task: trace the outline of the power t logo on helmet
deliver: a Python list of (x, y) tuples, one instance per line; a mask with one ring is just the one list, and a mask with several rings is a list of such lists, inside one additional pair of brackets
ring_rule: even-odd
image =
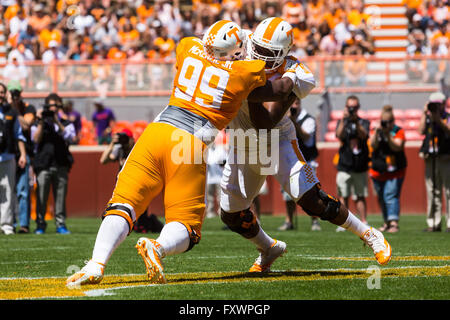
[(204, 35), (202, 40), (207, 53), (218, 60), (236, 60), (241, 59), (244, 55), (244, 34), (240, 26), (233, 22), (228, 20), (220, 20), (209, 27)]
[(262, 21), (257, 27), (251, 36), (249, 48), (251, 58), (266, 61), (265, 71), (268, 72), (274, 71), (284, 63), (284, 59), (289, 52), (293, 44), (292, 29), (291, 25), (282, 19), (277, 17), (271, 17)]

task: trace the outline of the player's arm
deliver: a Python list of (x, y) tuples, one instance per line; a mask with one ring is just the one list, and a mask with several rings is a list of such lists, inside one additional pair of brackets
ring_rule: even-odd
[(283, 77), (284, 78), (277, 79), (273, 81), (266, 81), (266, 84), (262, 86), (256, 88), (248, 95), (247, 99), (249, 103), (252, 102), (254, 103), (272, 101), (281, 101), (287, 99), (289, 95), (292, 91), (294, 87), (294, 83), (291, 78)]
[(250, 118), (254, 126), (259, 129), (272, 129), (280, 122), (284, 115), (293, 103), (297, 97), (294, 93), (290, 93), (287, 98), (281, 101), (272, 102), (268, 102), (263, 105), (261, 102), (252, 102), (248, 101), (248, 103)]
[(263, 107), (260, 101), (252, 101), (248, 100), (250, 116), (254, 125), (260, 129), (271, 129), (278, 123), (295, 100), (295, 98), (303, 99), (308, 95), (315, 86), (315, 80), (313, 75), (306, 66), (297, 61), (289, 61), (285, 69), (285, 72), (279, 80), (288, 83), (288, 79), (292, 85), (284, 90), (291, 90), (287, 93), (284, 93), (285, 97), (272, 103), (266, 103)]

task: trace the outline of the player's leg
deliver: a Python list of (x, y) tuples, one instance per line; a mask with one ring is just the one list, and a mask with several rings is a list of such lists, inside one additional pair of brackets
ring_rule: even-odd
[[(351, 193), (351, 176), (349, 173), (342, 171), (338, 171), (336, 177), (337, 195), (339, 200), (344, 206), (348, 208), (349, 206), (349, 200)], [(339, 226), (338, 226), (336, 230), (336, 232), (340, 232), (345, 231), (345, 229)]]
[(163, 184), (156, 158), (153, 153), (158, 153), (162, 146), (154, 137), (162, 137), (164, 133), (155, 129), (152, 123), (144, 132), (134, 147), (122, 169), (119, 174), (113, 194), (103, 215), (103, 219), (96, 238), (91, 260), (78, 272), (68, 278), (67, 283), (70, 286), (101, 282), (103, 277), (104, 269), (111, 256), (117, 247), (124, 241), (126, 237), (132, 230), (134, 222), (138, 219), (137, 213), (143, 213), (153, 198), (162, 190)]
[[(301, 152), (298, 148), (296, 141), (292, 141), (293, 154), (298, 158), (296, 162), (292, 162), (292, 156), (286, 155), (279, 158), (284, 160), (280, 162), (280, 173), (277, 177), (284, 188), (298, 203), (308, 215), (318, 217), (322, 220), (328, 221), (354, 233), (369, 245), (374, 251), (377, 261), (381, 264), (385, 264), (390, 261), (391, 254), (391, 250), (390, 246), (379, 231), (370, 227), (363, 223), (355, 216), (338, 200), (321, 189), (319, 181), (311, 168), (306, 163)], [(289, 180), (282, 173), (290, 172)]]
[(206, 171), (206, 164), (202, 161), (198, 162), (194, 159), (202, 160), (205, 146), (201, 141), (186, 132), (179, 132), (186, 141), (190, 141), (189, 147), (182, 151), (191, 152), (189, 159), (180, 163), (171, 158), (171, 152), (166, 153), (163, 160), (165, 185), (164, 194), (165, 217), (166, 223), (157, 239), (150, 239), (142, 236), (138, 241), (136, 246), (145, 263), (149, 280), (155, 283), (165, 283), (166, 281), (163, 270), (163, 260), (166, 256), (178, 254), (188, 251), (201, 240), (201, 229), (205, 213)]
[[(266, 176), (260, 174), (257, 166), (242, 164), (235, 164), (236, 162), (230, 165), (230, 160), (225, 165), (221, 182), (221, 197), (220, 201), (221, 213), (221, 219), (230, 230), (239, 234), (243, 237), (254, 243), (260, 254), (251, 268), (249, 272), (265, 272), (270, 271), (270, 267), (273, 262), (286, 251), (286, 245), (284, 242), (271, 238), (262, 228), (255, 213), (250, 209), (253, 200), (259, 193), (265, 181)], [(230, 156), (234, 155), (231, 151)]]

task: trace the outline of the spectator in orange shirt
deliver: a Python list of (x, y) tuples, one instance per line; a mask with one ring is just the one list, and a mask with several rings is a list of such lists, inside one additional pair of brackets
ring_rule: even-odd
[(168, 37), (167, 29), (163, 27), (160, 29), (159, 36), (154, 40), (154, 44), (159, 50), (161, 58), (170, 58), (174, 51), (175, 47), (175, 43), (172, 39)]
[(124, 51), (125, 50), (138, 44), (138, 43), (140, 36), (139, 32), (135, 29), (133, 27), (131, 24), (127, 23), (120, 28), (122, 29), (118, 31), (119, 43), (124, 47)]
[(303, 5), (297, 0), (293, 0), (295, 1), (289, 1), (284, 4), (282, 10), (282, 18), (291, 24), (291, 25), (295, 25), (306, 18), (306, 14)]
[(304, 18), (299, 21), (299, 23), (293, 29), (293, 41), (296, 46), (300, 48), (305, 49), (307, 42), (308, 37), (311, 33), (311, 32), (308, 28), (306, 22)]
[(338, 7), (338, 5), (334, 4), (333, 5), (330, 11), (328, 11), (324, 14), (323, 18), (327, 23), (330, 29), (334, 29), (336, 25), (343, 21), (343, 15), (345, 15), (345, 12)]
[(8, 6), (5, 11), (3, 17), (5, 20), (9, 22), (12, 18), (16, 16), (21, 8), (19, 5), (19, 4), (16, 3), (16, 4)]
[(118, 20), (119, 27), (122, 26), (129, 24), (134, 28), (136, 27), (138, 22), (139, 22), (138, 18), (134, 15), (130, 8), (126, 8), (124, 11), (123, 16)]
[(307, 8), (306, 13), (307, 11), (307, 24), (310, 28), (313, 27), (317, 27), (323, 20), (323, 13), (324, 9), (323, 0), (310, 0), (312, 1), (308, 2)]
[(59, 42), (57, 43), (61, 43), (62, 38), (62, 34), (60, 30), (56, 29), (56, 24), (55, 22), (51, 22), (48, 27), (48, 28), (43, 29), (39, 36), (39, 40), (41, 44), (41, 45), (44, 50), (48, 48), (48, 44), (53, 40)]
[(137, 15), (139, 19), (139, 22), (144, 23), (146, 24), (149, 18), (151, 18), (154, 14), (154, 9), (149, 0), (144, 0), (142, 3), (136, 10)]
[(370, 139), (370, 146), (372, 149), (372, 162), (369, 174), (372, 180), (382, 212), (384, 223), (379, 230), (383, 232), (394, 233), (399, 231), (400, 197), (402, 185), (406, 174), (407, 160), (404, 150), (405, 138), (405, 134), (403, 129), (395, 124), (395, 119), (391, 105), (384, 106), (381, 114), (380, 125)]
[(39, 35), (41, 31), (42, 31), (47, 28), (52, 21), (51, 22), (51, 17), (44, 11), (44, 7), (43, 5), (39, 3), (34, 6), (34, 13), (29, 19), (29, 24)]
[(368, 14), (364, 13), (364, 7), (361, 1), (357, 0), (351, 0), (350, 4), (349, 5), (349, 9), (345, 10), (347, 11), (347, 16), (348, 22), (356, 27), (360, 27), (362, 23), (367, 23), (368, 20), (370, 16)]
[(106, 11), (105, 7), (99, 2), (97, 1), (95, 1), (88, 9), (89, 14), (93, 16), (97, 22), (98, 21), (104, 16), (104, 15)]
[(119, 45), (115, 44), (117, 45), (112, 46), (109, 50), (106, 57), (107, 57), (108, 60), (119, 60), (126, 59), (127, 57), (126, 53), (120, 50)]
[(447, 46), (450, 41), (450, 23), (446, 24), (448, 25), (440, 25), (437, 31), (433, 33), (432, 37), (430, 39), (430, 43), (431, 45), (435, 44), (445, 46)]

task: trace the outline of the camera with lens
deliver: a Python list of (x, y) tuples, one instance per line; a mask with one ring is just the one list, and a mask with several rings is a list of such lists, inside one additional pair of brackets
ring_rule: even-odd
[(53, 120), (55, 112), (49, 108), (56, 105), (44, 105), (42, 113), (42, 119), (45, 120)]
[(427, 105), (427, 107), (428, 111), (433, 112), (431, 113), (438, 112), (440, 107), (440, 103), (434, 102), (429, 102)]
[(345, 124), (344, 130), (346, 131), (347, 136), (351, 139), (353, 139), (357, 137), (357, 124), (355, 121), (351, 121), (347, 120)]
[(297, 117), (298, 109), (296, 108), (292, 107), (291, 106), (290, 111), (291, 116), (295, 117), (296, 115)]
[(348, 112), (350, 117), (352, 118), (356, 115), (357, 109), (357, 107), (347, 107)]
[(128, 144), (130, 139), (130, 138), (127, 134), (123, 132), (119, 132), (118, 134), (117, 132), (118, 139), (118, 143), (116, 144), (119, 144), (123, 146)]
[(380, 123), (382, 128), (386, 129), (390, 123), (392, 121), (388, 120), (381, 120)]
[[(384, 133), (382, 129), (378, 128), (376, 131), (376, 137), (378, 141), (383, 142), (381, 141), (387, 142), (388, 140)], [(381, 121), (381, 124), (383, 128), (386, 128), (388, 122), (385, 122), (384, 127), (383, 125), (383, 121)]]
[(10, 92), (12, 99), (16, 99), (20, 98), (21, 93), (22, 92), (16, 89), (12, 89), (14, 90), (10, 90)]

